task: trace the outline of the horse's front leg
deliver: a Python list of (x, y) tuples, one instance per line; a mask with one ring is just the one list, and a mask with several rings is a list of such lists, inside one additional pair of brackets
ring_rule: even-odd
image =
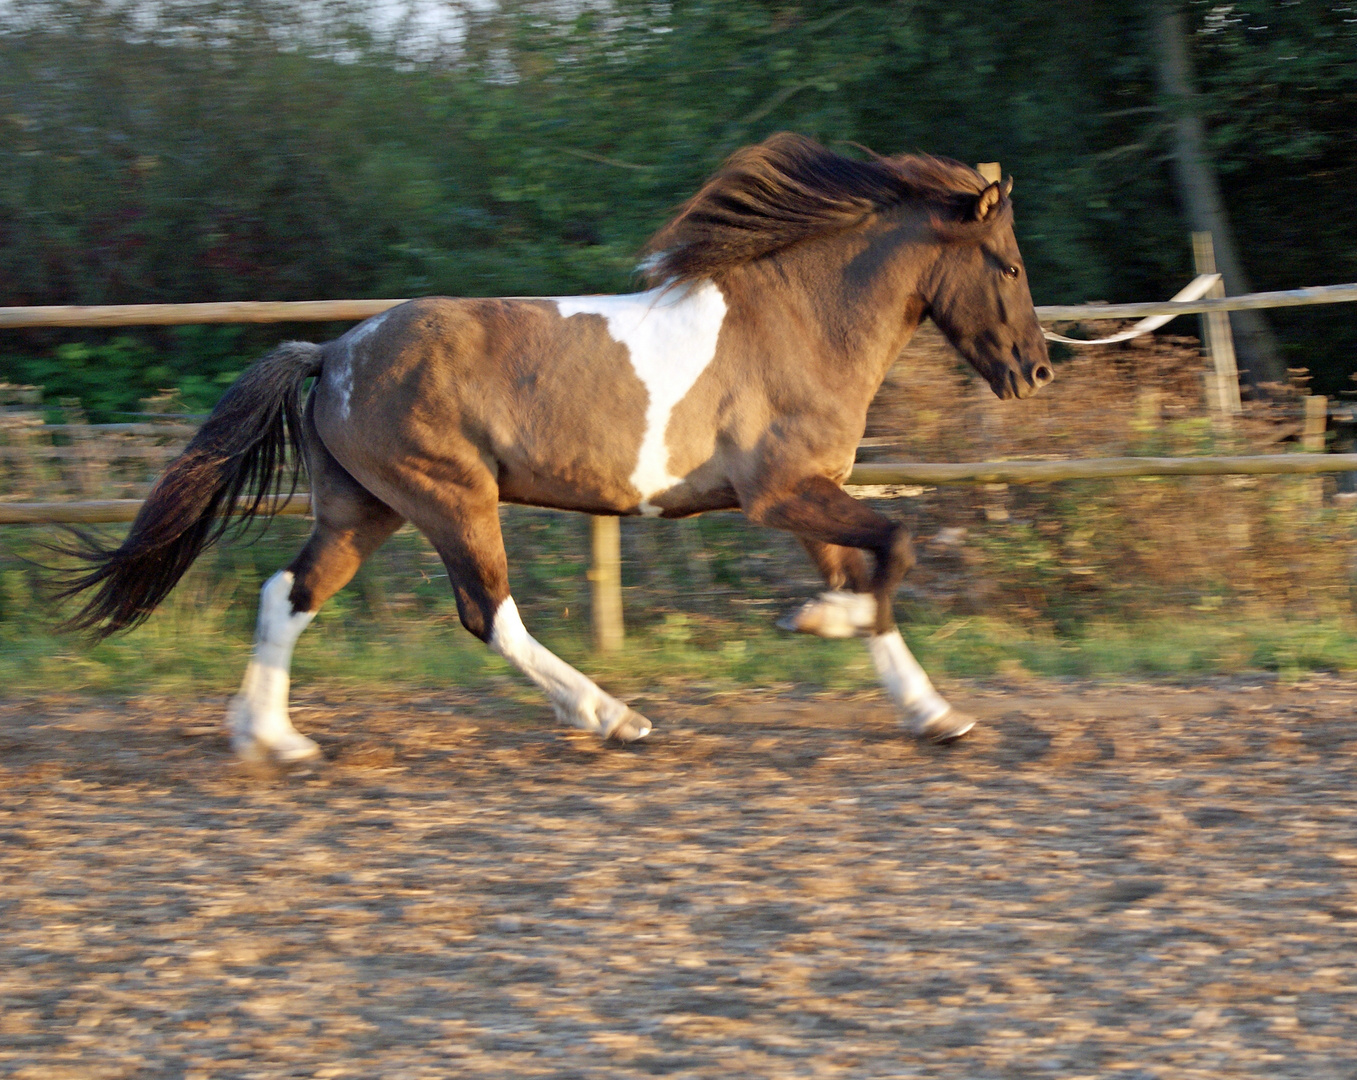
[[(754, 522), (792, 531), (800, 537), (828, 580), (844, 598), (846, 624), (870, 623), (869, 650), (883, 684), (915, 733), (934, 742), (946, 742), (964, 735), (975, 724), (972, 718), (952, 708), (939, 694), (906, 645), (893, 617), (892, 601), (895, 590), (915, 561), (906, 529), (848, 495), (839, 485), (823, 476), (801, 480), (788, 489), (756, 492), (743, 502), (746, 515)], [(876, 567), (868, 579), (864, 562), (835, 551), (846, 547), (873, 553)]]

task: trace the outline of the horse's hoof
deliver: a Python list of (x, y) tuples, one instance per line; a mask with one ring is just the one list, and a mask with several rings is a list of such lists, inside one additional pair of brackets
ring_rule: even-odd
[(650, 721), (640, 714), (628, 708), (615, 726), (608, 732), (607, 737), (621, 742), (633, 742), (644, 738), (650, 734), (652, 727)]
[(230, 739), (232, 749), (237, 759), (244, 763), (259, 764), (267, 762), (270, 757), (268, 750), (262, 744), (252, 737), (232, 733)]
[(293, 732), (287, 736), (278, 744), (271, 748), (274, 758), (281, 763), (296, 763), (320, 757), (321, 749), (319, 745), (309, 738), (299, 733)]
[(957, 740), (969, 732), (975, 725), (974, 718), (955, 709), (949, 709), (946, 712), (915, 727), (914, 732), (918, 737), (934, 744), (944, 744)]
[(231, 739), (232, 749), (240, 760), (251, 763), (276, 762), (286, 764), (298, 763), (321, 756), (321, 748), (312, 740), (298, 733), (294, 732), (276, 744), (268, 744), (252, 736), (233, 733)]

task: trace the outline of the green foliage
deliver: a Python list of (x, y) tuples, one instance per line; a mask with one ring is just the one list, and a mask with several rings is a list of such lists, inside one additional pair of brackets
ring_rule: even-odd
[(123, 333), (110, 338), (89, 337), (56, 346), (50, 353), (0, 355), (0, 381), (43, 386), (48, 401), (77, 397), (93, 422), (119, 421), (140, 410), (142, 401), (166, 390), (177, 391), (176, 404), (191, 413), (207, 412), (253, 358), (241, 350), (242, 328), (233, 326), (176, 327), (159, 338), (159, 349), (146, 339)]
[[(1288, 288), (1319, 277), (1332, 283), (1357, 280), (1357, 245), (1349, 196), (1357, 177), (1357, 140), (1352, 139), (1357, 105), (1357, 15), (1351, 4), (1317, 0), (1287, 3), (1247, 0), (1230, 5), (1214, 5), (1204, 16), (1199, 36), (1202, 85), (1211, 105), (1213, 150), (1255, 288)], [(1348, 379), (1357, 350), (1357, 321), (1346, 306), (1272, 312), (1289, 364), (1314, 370), (1317, 390), (1332, 394), (1351, 387)]]
[[(1149, 8), (1092, 0), (1071, 20), (1067, 4), (1044, 0), (998, 5), (967, 0), (866, 0), (860, 3), (617, 0), (589, 6), (530, 0), (463, 6), (458, 41), (439, 49), (372, 31), (363, 5), (343, 0), (317, 7), (288, 0), (166, 0), (150, 13), (108, 0), (15, 0), (0, 46), (0, 304), (39, 304), (610, 291), (628, 287), (637, 248), (730, 149), (788, 127), (837, 145), (937, 152), (971, 161), (999, 159), (1018, 179), (1019, 227), (1038, 303), (1167, 296), (1190, 273), (1188, 245), (1167, 172), (1167, 124), (1152, 85)], [(1291, 287), (1357, 278), (1357, 224), (1345, 207), (1357, 166), (1350, 119), (1357, 100), (1357, 31), (1345, 6), (1328, 0), (1188, 6), (1215, 154), (1246, 265), (1259, 288)], [(188, 401), (210, 403), (221, 376), (294, 328), (249, 329), (231, 357), (157, 333), (30, 332), (7, 337), (0, 374), (79, 394), (93, 412), (127, 405), (129, 374), (142, 394), (163, 368)], [(1346, 308), (1276, 314), (1286, 347), (1331, 392), (1346, 385), (1357, 334)], [(60, 346), (85, 347), (66, 375)], [(143, 370), (125, 366), (140, 347)]]

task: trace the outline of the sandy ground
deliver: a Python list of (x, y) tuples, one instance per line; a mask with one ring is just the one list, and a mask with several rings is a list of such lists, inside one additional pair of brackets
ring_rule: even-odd
[(1248, 678), (1191, 685), (1039, 683), (947, 687), (986, 722), (960, 746), (938, 750), (902, 738), (883, 699), (767, 693), (657, 697), (640, 703), (658, 725), (647, 744), (621, 749), (558, 730), (547, 710), (503, 697), (448, 695), (368, 698), (300, 694), (294, 719), (326, 748), (325, 764), (293, 772), (253, 771), (234, 762), (216, 725), (223, 701), (46, 699), (0, 701), (0, 1075), (19, 1077), (635, 1077), (1352, 1077), (1357, 1075), (1357, 681), (1323, 677), (1293, 685)]

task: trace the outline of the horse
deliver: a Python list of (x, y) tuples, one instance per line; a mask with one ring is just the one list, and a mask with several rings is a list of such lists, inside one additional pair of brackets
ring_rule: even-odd
[(650, 240), (640, 267), (646, 290), (630, 294), (540, 298), (421, 298), (395, 306), (326, 343), (286, 342), (242, 373), (153, 488), (121, 544), (108, 548), (87, 535), (61, 596), (90, 593), (67, 626), (101, 637), (135, 626), (150, 615), (201, 552), (222, 537), (234, 513), (246, 525), (305, 463), (315, 526), (298, 555), (262, 586), (253, 652), (225, 719), (233, 747), (242, 757), (298, 762), (320, 751), (288, 718), (289, 672), (293, 646), (320, 607), (401, 524), (410, 522), (428, 538), (446, 567), (463, 626), (541, 687), (562, 721), (623, 743), (649, 735), (652, 723), (542, 646), (523, 626), (511, 591), (497, 505), (506, 502), (605, 515), (680, 517), (729, 508), (800, 539), (829, 589), (790, 618), (792, 628), (830, 637), (864, 635), (880, 679), (910, 732), (941, 743), (964, 736), (975, 721), (943, 699), (905, 644), (892, 614), (892, 596), (914, 561), (907, 529), (844, 492), (872, 398), (922, 318), (929, 317), (1001, 399), (1029, 397), (1054, 377), (1013, 232), (1011, 178), (992, 183), (961, 162), (925, 155), (850, 157), (785, 132), (735, 152)]

